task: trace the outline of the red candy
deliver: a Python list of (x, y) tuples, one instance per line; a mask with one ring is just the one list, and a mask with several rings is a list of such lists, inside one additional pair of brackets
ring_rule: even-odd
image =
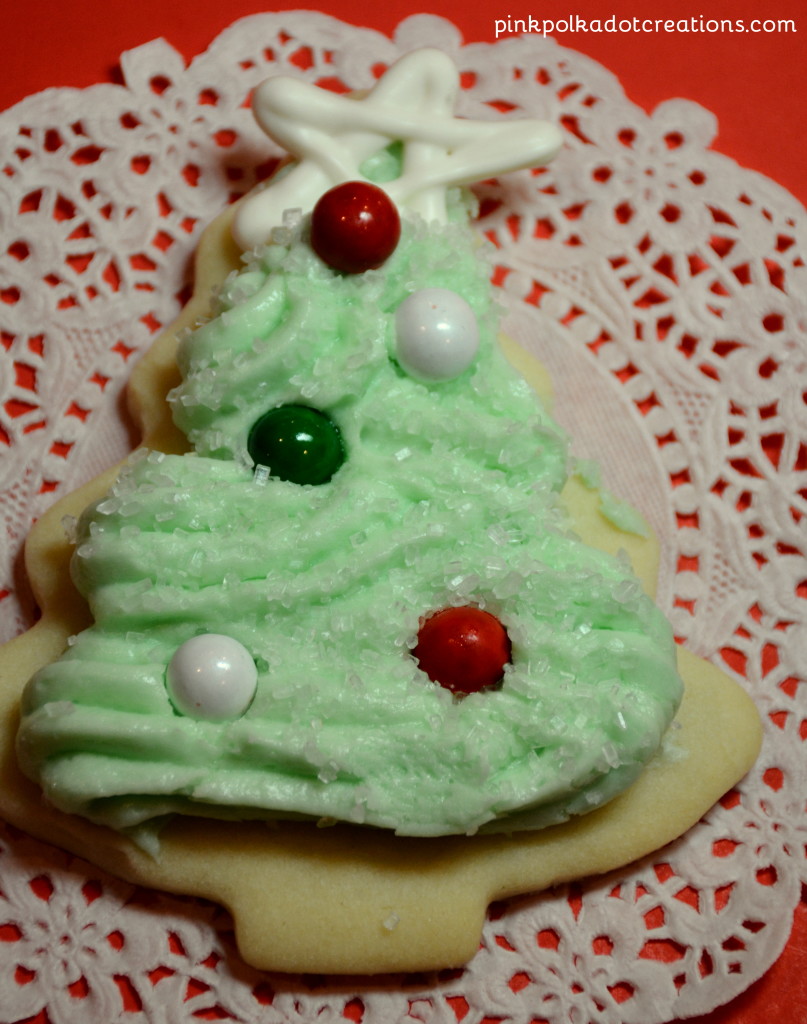
[(507, 632), (501, 622), (494, 615), (472, 606), (446, 608), (428, 617), (421, 626), (413, 655), (429, 678), (455, 693), (468, 694), (494, 686), (501, 681), (505, 666), (511, 659), (511, 645)]
[(380, 267), (395, 248), (400, 236), (400, 220), (396, 206), (381, 188), (363, 181), (350, 181), (334, 187), (321, 196), (312, 212), (311, 227), (311, 245), (318, 256), (331, 267), (345, 273), (356, 274)]

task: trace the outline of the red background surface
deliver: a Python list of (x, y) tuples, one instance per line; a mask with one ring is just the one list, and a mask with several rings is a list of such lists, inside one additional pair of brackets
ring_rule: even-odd
[[(570, 0), (528, 3), (518, 0), (473, 5), (466, 0), (432, 0), (426, 8), (404, 0), (387, 0), (382, 4), (367, 4), (365, 0), (323, 0), (317, 3), (270, 3), (252, 0), (134, 0), (130, 4), (114, 0), (31, 0), (6, 4), (0, 15), (3, 51), (0, 67), (0, 109), (5, 109), (30, 94), (52, 86), (82, 87), (114, 79), (118, 54), (161, 35), (188, 59), (203, 51), (222, 29), (239, 17), (264, 10), (311, 8), (325, 11), (344, 20), (390, 33), (405, 16), (424, 10), (450, 18), (468, 42), (495, 40), (495, 19), (539, 17), (548, 19), (587, 18), (739, 18), (794, 19), (796, 31), (753, 34), (695, 32), (670, 34), (554, 33), (558, 42), (591, 56), (618, 76), (629, 98), (649, 111), (666, 99), (682, 97), (697, 101), (717, 115), (721, 127), (713, 148), (775, 180), (807, 204), (807, 131), (805, 69), (807, 65), (807, 6), (803, 0), (772, 0), (765, 11), (757, 2), (676, 0)], [(807, 1023), (807, 910), (804, 899), (796, 914), (796, 928), (782, 957), (767, 975), (734, 1003), (694, 1022), (698, 1024), (768, 1024), (769, 1019), (791, 1024)]]

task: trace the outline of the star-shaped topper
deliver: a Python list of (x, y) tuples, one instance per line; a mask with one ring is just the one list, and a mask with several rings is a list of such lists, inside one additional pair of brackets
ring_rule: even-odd
[(237, 212), (232, 233), (244, 251), (267, 242), (272, 229), (282, 224), (284, 211), (298, 208), (307, 213), (326, 190), (348, 180), (367, 180), (359, 169), (367, 158), (395, 142), (403, 143), (401, 176), (382, 185), (398, 207), (412, 209), (428, 221), (446, 221), (446, 188), (471, 183), (499, 173), (545, 164), (555, 156), (563, 143), (558, 127), (539, 120), (483, 121), (455, 117), (454, 107), (459, 88), (459, 73), (449, 57), (435, 48), (413, 51), (396, 62), (362, 99), (338, 95), (286, 75), (268, 79), (255, 92), (253, 103), (255, 117), (265, 132), (288, 151), (296, 161), (259, 192), (245, 200)]

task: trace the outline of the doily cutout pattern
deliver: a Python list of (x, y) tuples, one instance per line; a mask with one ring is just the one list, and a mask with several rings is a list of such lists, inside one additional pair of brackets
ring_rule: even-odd
[(130, 887), (7, 826), (0, 834), (0, 1020), (171, 1022), (211, 1019), (271, 1022), (340, 1021), (472, 1024), (501, 1019), (542, 1024), (655, 1024), (706, 1012), (736, 996), (764, 973), (785, 945), (805, 874), (803, 801), (807, 734), (807, 593), (805, 518), (807, 511), (807, 215), (784, 189), (707, 148), (717, 128), (710, 113), (686, 101), (667, 101), (650, 116), (628, 102), (614, 76), (587, 58), (538, 37), (464, 46), (452, 24), (423, 14), (401, 23), (393, 40), (315, 13), (259, 14), (235, 23), (189, 66), (162, 40), (122, 56), (123, 84), (45, 91), (0, 114), (0, 489), (6, 528), (0, 559), (3, 640), (31, 624), (35, 613), (20, 570), (21, 543), (45, 507), (126, 453), (135, 440), (121, 397), (131, 366), (188, 295), (190, 258), (204, 224), (273, 170), (279, 156), (250, 119), (250, 89), (272, 73), (291, 73), (340, 91), (368, 87), (398, 55), (420, 45), (440, 45), (462, 68), (461, 113), (473, 117), (526, 115), (554, 119), (565, 130), (566, 149), (549, 168), (481, 185), (479, 227), (495, 248), (495, 272), (512, 333), (548, 364), (557, 385), (557, 415), (573, 435), (578, 453), (599, 459), (607, 485), (643, 510), (662, 540), (660, 600), (680, 639), (742, 681), (758, 703), (767, 734), (754, 771), (681, 840), (621, 873), (491, 907), (479, 952), (468, 968), (427, 976), (336, 979), (258, 974), (234, 952), (229, 917), (214, 906)]

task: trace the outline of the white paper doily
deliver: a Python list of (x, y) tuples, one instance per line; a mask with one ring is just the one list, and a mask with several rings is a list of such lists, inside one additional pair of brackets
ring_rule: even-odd
[(480, 228), (497, 246), (495, 277), (509, 310), (508, 329), (549, 366), (558, 388), (557, 415), (574, 436), (577, 452), (599, 459), (607, 485), (643, 510), (663, 540), (660, 602), (682, 640), (744, 682), (757, 701), (767, 730), (763, 754), (749, 777), (680, 841), (624, 872), (492, 908), (479, 953), (467, 969), (432, 976), (343, 980), (262, 975), (244, 966), (234, 952), (228, 915), (206, 904), (135, 889), (9, 828), (0, 831), (0, 1020), (5, 1024), (45, 1013), (51, 1022), (333, 1021), (475, 1023), (488, 1019), (561, 1024), (654, 1024), (706, 1012), (743, 991), (769, 967), (786, 942), (805, 871), (803, 803), (807, 731), (807, 602), (807, 214), (776, 184), (707, 149), (717, 127), (710, 113), (686, 101), (669, 101), (649, 116), (627, 101), (616, 78), (591, 60), (539, 37), (464, 46), (451, 23), (424, 15), (402, 22), (394, 40), (312, 13), (261, 14), (235, 23), (189, 66), (160, 40), (123, 55), (124, 84), (38, 93), (0, 116), (0, 493), (6, 529), (0, 553), (2, 639), (30, 625), (34, 613), (20, 566), (21, 546), (31, 524), (50, 503), (123, 455), (135, 441), (121, 395), (132, 365), (188, 295), (190, 257), (203, 225), (270, 171), (277, 157), (247, 110), (249, 90), (271, 73), (290, 73), (340, 89), (368, 87), (382, 67), (416, 45), (438, 45), (453, 55), (462, 71), (461, 113), (474, 117), (527, 115), (553, 119), (565, 128), (566, 149), (549, 168), (480, 186)]

